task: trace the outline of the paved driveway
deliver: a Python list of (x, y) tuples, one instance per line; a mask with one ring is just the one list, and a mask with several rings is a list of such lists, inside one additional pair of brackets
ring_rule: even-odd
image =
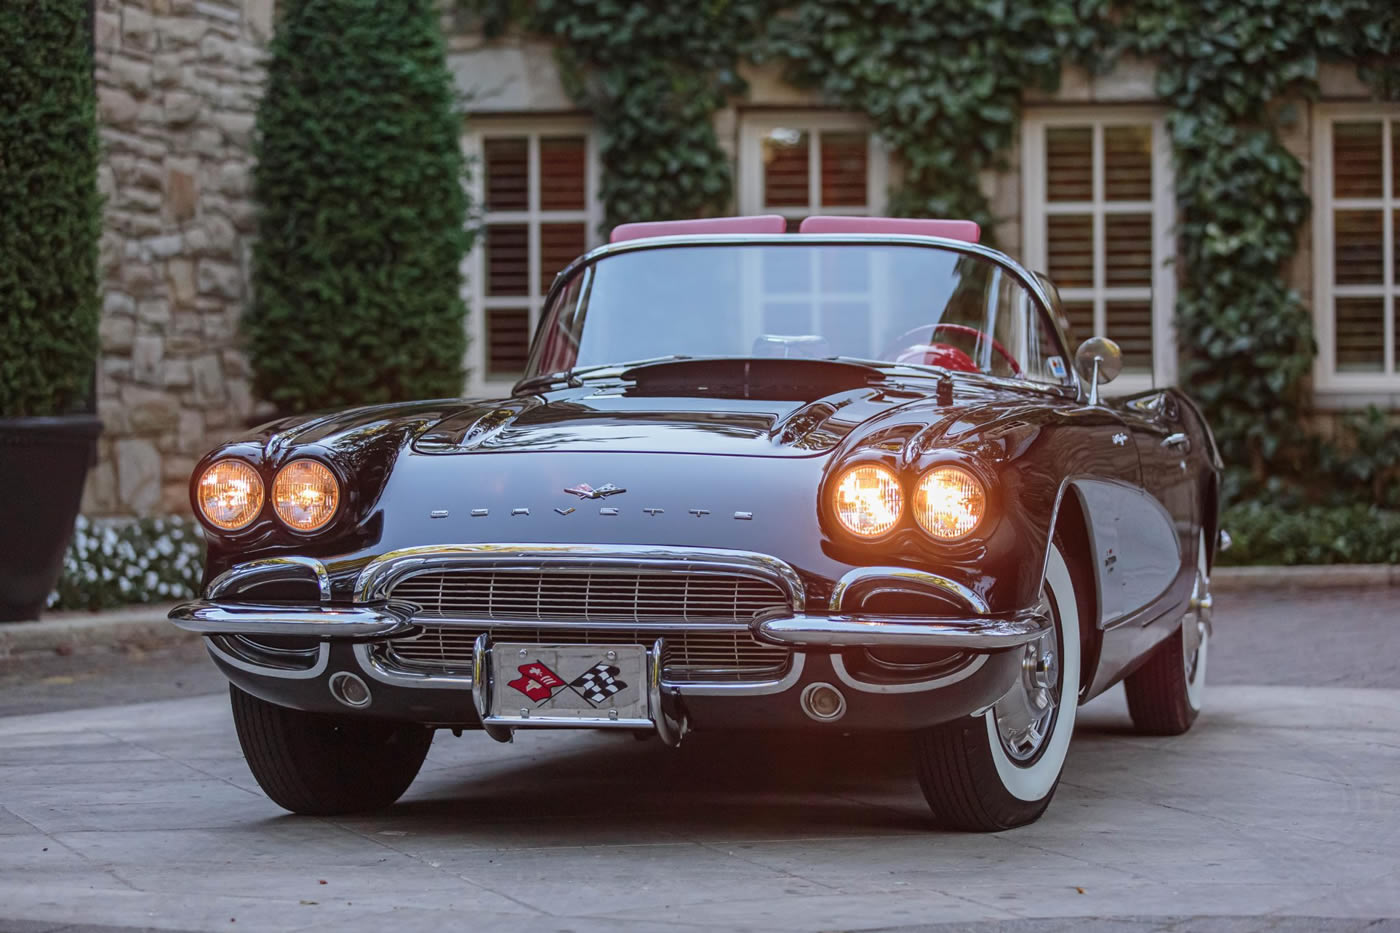
[[(1281, 622), (1306, 596), (1222, 597), (1237, 615), (1219, 619), (1219, 675), (1197, 729), (1178, 739), (1134, 738), (1117, 691), (1086, 708), (1057, 799), (1039, 824), (992, 837), (932, 832), (900, 742), (692, 736), (680, 750), (603, 733), (522, 734), (513, 745), (440, 733), (422, 775), (398, 807), (353, 820), (288, 817), (261, 795), (238, 754), (224, 695), (0, 718), (0, 918), (0, 930), (41, 931), (68, 923), (209, 930), (248, 929), (598, 931), (644, 930), (954, 928), (993, 929), (1400, 930), (1400, 877), (1400, 688), (1391, 678), (1400, 627), (1400, 596), (1332, 593), (1310, 620)], [(1267, 638), (1268, 671), (1295, 668), (1313, 684), (1342, 680), (1317, 665), (1355, 663), (1335, 647), (1336, 629), (1368, 639), (1371, 674), (1383, 685), (1364, 688), (1240, 683), (1242, 660), (1259, 657), (1240, 633)], [(1080, 918), (1050, 925), (1020, 918)]]

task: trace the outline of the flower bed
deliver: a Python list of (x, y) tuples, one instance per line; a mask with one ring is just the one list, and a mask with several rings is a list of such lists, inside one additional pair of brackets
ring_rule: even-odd
[(99, 610), (132, 604), (160, 602), (190, 597), (198, 591), (202, 578), (205, 548), (201, 529), (193, 519), (176, 517), (155, 518), (123, 523), (96, 522), (79, 515), (57, 587), (48, 600), (49, 608)]

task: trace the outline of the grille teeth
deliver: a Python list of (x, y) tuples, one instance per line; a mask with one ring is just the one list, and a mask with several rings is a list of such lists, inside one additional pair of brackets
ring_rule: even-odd
[[(417, 605), (421, 634), (392, 640), (385, 648), (393, 661), (406, 667), (434, 671), (470, 671), (475, 638), (486, 631), (496, 640), (530, 643), (651, 645), (658, 637), (666, 639), (663, 666), (678, 669), (768, 673), (787, 665), (789, 650), (757, 642), (748, 630), (716, 629), (705, 626), (747, 624), (759, 612), (789, 606), (784, 592), (770, 581), (733, 574), (571, 572), (498, 570), (449, 570), (420, 573), (394, 585), (391, 596)], [(539, 622), (540, 628), (493, 629), (491, 621)], [(647, 629), (647, 624), (692, 623), (697, 627), (683, 631)], [(637, 627), (589, 628), (588, 622), (635, 623)], [(464, 619), (478, 624), (435, 625), (435, 619)]]
[[(668, 632), (637, 630), (571, 628), (526, 629), (491, 630), (493, 640), (530, 644), (636, 644), (649, 646), (659, 637), (664, 639), (663, 668), (726, 671), (771, 671), (785, 667), (789, 656), (788, 649), (756, 642), (748, 631), (702, 631)], [(475, 638), (487, 629), (438, 626), (424, 626), (421, 636), (394, 639), (387, 645), (390, 657), (404, 667), (438, 671), (469, 671), (472, 666)]]
[(729, 574), (638, 574), (499, 571), (433, 571), (408, 578), (393, 586), (392, 597), (419, 605), (423, 615), (453, 616), (484, 620), (659, 623), (664, 622), (748, 622), (759, 612), (788, 605), (782, 590), (768, 581)]

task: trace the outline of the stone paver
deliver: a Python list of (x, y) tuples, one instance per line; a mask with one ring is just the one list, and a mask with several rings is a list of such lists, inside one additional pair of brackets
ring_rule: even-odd
[(1132, 736), (1117, 691), (1087, 707), (1057, 800), (1039, 824), (993, 837), (931, 831), (902, 743), (878, 739), (693, 735), (679, 751), (606, 733), (523, 733), (513, 745), (441, 733), (421, 777), (399, 805), (380, 814), (338, 819), (288, 817), (260, 794), (240, 757), (223, 695), (0, 719), (0, 915), (31, 930), (81, 923), (188, 930), (240, 929), (431, 930), (454, 928), (544, 931), (898, 929), (970, 924), (974, 930), (1350, 930), (1400, 915), (1400, 689), (1212, 687), (1208, 715), (1184, 738), (1146, 739)]

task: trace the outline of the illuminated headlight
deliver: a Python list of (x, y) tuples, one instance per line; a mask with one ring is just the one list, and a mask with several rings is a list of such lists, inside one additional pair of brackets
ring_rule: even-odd
[(986, 512), (986, 494), (982, 483), (968, 471), (957, 467), (945, 466), (932, 469), (921, 478), (915, 492), (914, 512), (917, 523), (933, 537), (944, 540), (953, 540), (967, 535), (977, 527)]
[(834, 486), (833, 507), (837, 518), (848, 531), (863, 537), (875, 537), (888, 532), (899, 520), (903, 508), (902, 494), (897, 477), (887, 468), (877, 465), (860, 465), (847, 470)]
[(339, 485), (329, 468), (316, 460), (294, 460), (282, 468), (275, 478), (273, 488), (273, 503), (276, 514), (288, 527), (301, 532), (313, 532), (325, 526), (335, 515), (339, 500)]
[(229, 459), (215, 462), (201, 474), (196, 485), (197, 504), (204, 519), (217, 528), (227, 531), (236, 531), (249, 525), (261, 511), (264, 499), (264, 487), (260, 476), (252, 466), (240, 460)]

